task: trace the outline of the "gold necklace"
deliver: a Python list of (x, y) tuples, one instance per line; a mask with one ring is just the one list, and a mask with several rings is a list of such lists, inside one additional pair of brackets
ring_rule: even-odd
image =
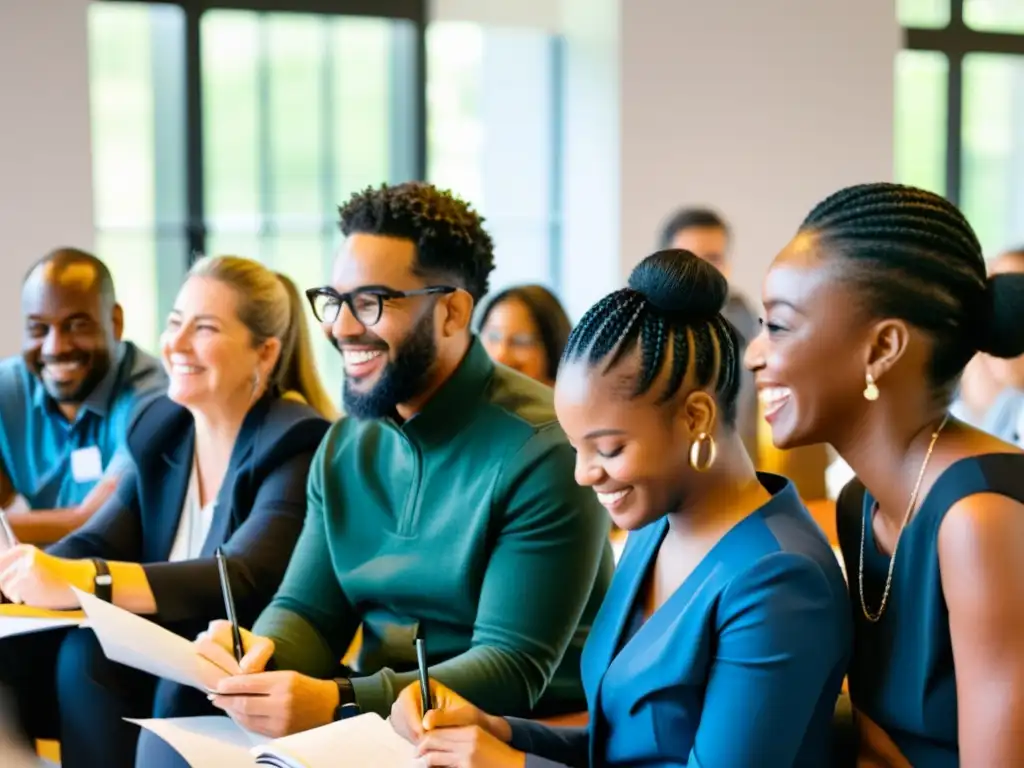
[[(890, 591), (897, 551), (902, 534), (916, 505), (917, 499), (926, 469), (938, 438), (949, 418), (947, 414), (932, 435), (930, 443), (910, 498), (904, 518), (893, 547), (881, 602), (877, 613), (872, 613), (867, 606), (864, 591), (864, 571), (866, 528), (867, 516), (862, 515), (862, 524), (859, 569), (859, 592), (861, 605), (864, 615), (870, 622), (875, 623), (879, 621), (886, 607)], [(876, 501), (872, 513), (878, 508)]]

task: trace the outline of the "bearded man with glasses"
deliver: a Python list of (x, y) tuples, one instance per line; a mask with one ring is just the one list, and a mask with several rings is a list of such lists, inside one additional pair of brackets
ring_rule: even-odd
[[(575, 454), (555, 418), (551, 389), (492, 361), (469, 328), (474, 306), (487, 291), (494, 249), (480, 217), (466, 203), (427, 184), (415, 182), (362, 191), (341, 208), (341, 229), (347, 239), (335, 262), (330, 286), (306, 292), (325, 333), (344, 358), (346, 416), (331, 428), (310, 470), (306, 524), (278, 595), (243, 640), (247, 652), (240, 665), (233, 659), (231, 625), (216, 621), (197, 642), (198, 650), (225, 668), (246, 672), (223, 681), (212, 701), (248, 730), (275, 737), (315, 727), (359, 711), (387, 715), (398, 694), (417, 678), (415, 637), (425, 636), (430, 675), (489, 712), (543, 716), (586, 709), (579, 679), (579, 653), (612, 574), (608, 516), (592, 492), (574, 483)], [(143, 736), (139, 765), (156, 766), (161, 741)], [(352, 669), (339, 666), (360, 624), (364, 638)]]

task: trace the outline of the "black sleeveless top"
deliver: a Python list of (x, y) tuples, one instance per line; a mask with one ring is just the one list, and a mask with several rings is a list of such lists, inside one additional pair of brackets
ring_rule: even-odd
[(1024, 454), (992, 454), (962, 459), (949, 466), (938, 478), (900, 538), (888, 604), (881, 620), (874, 624), (866, 619), (861, 608), (858, 583), (862, 520), (864, 524), (864, 593), (869, 609), (876, 610), (880, 604), (890, 558), (877, 550), (870, 514), (875, 501), (856, 478), (843, 489), (837, 502), (837, 521), (840, 543), (847, 571), (855, 628), (854, 654), (849, 671), (850, 696), (855, 707), (882, 727), (912, 765), (942, 768), (958, 766), (956, 683), (947, 608), (941, 586), (937, 540), (940, 525), (949, 509), (963, 498), (980, 493), (996, 493), (1024, 503)]

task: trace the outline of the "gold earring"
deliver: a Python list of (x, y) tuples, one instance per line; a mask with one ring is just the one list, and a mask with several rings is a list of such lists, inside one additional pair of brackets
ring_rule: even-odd
[[(715, 461), (717, 448), (713, 437), (702, 431), (691, 444), (689, 454), (689, 461), (691, 468), (698, 472), (706, 472), (711, 468)], [(701, 464), (701, 458), (702, 446), (707, 443), (707, 456), (705, 461)]]
[(864, 398), (869, 401), (876, 401), (879, 396), (879, 390), (871, 373), (867, 372), (865, 376), (865, 382), (866, 384), (863, 393)]

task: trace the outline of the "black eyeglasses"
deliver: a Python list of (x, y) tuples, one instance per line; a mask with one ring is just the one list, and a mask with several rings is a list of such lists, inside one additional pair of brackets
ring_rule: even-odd
[(424, 295), (450, 294), (458, 289), (451, 286), (430, 286), (422, 289), (403, 291), (377, 287), (369, 287), (346, 293), (340, 293), (329, 287), (314, 288), (306, 290), (306, 295), (310, 303), (314, 314), (318, 321), (325, 324), (333, 324), (337, 320), (343, 304), (347, 304), (354, 317), (364, 326), (374, 326), (381, 318), (384, 301)]

